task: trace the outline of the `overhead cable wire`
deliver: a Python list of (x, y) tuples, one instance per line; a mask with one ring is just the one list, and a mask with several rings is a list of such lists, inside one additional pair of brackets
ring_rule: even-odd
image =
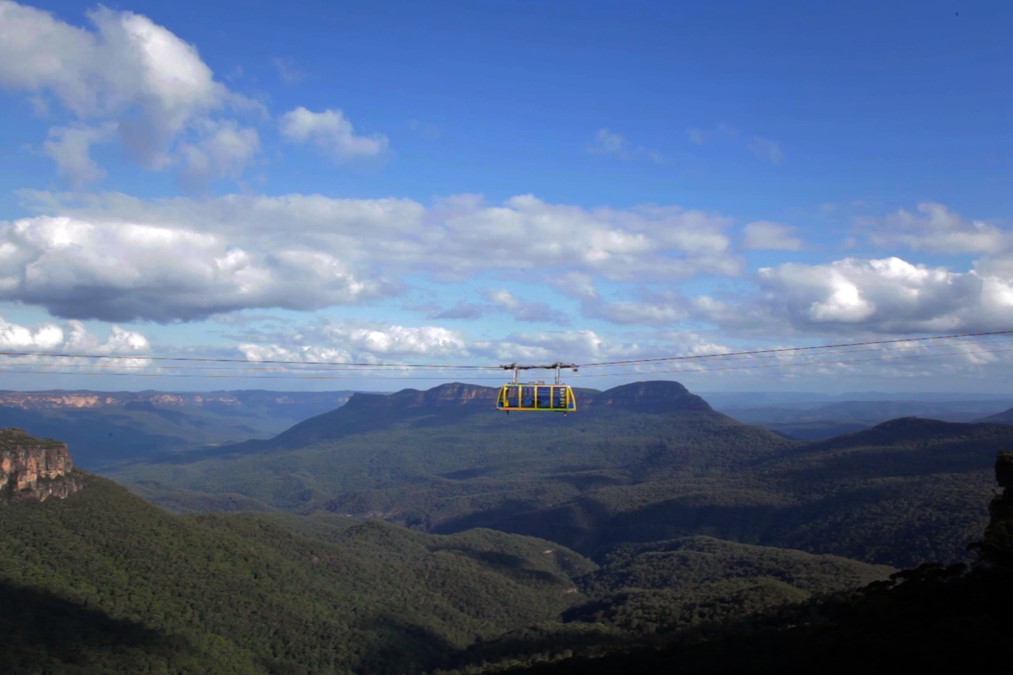
[[(324, 366), (336, 373), (358, 373), (373, 370), (445, 370), (445, 377), (395, 376), (388, 377), (369, 375), (386, 379), (446, 379), (446, 375), (460, 371), (503, 370), (503, 365), (403, 363), (268, 359), (213, 357), (109, 354), (0, 350), (0, 356), (15, 359), (88, 359), (101, 362), (88, 364), (48, 363), (16, 363), (23, 368), (32, 364), (42, 368), (140, 369), (149, 367), (151, 363), (142, 363), (135, 366), (105, 364), (101, 361), (119, 361), (156, 362), (159, 370), (152, 373), (126, 372), (121, 374), (139, 376), (173, 376), (163, 370), (227, 370), (231, 368), (246, 370), (261, 370), (282, 373), (287, 370), (302, 373), (307, 377), (324, 378)], [(779, 358), (792, 353), (817, 356), (848, 354), (904, 344), (916, 344), (931, 347), (944, 340), (970, 345), (984, 345), (983, 341), (976, 338), (1010, 337), (1013, 330), (1000, 331), (974, 332), (934, 336), (861, 341), (823, 345), (799, 346), (619, 360), (574, 364), (579, 369), (613, 366), (626, 367), (668, 363), (722, 360), (751, 360)], [(4, 372), (26, 374), (52, 372), (39, 370), (13, 370), (5, 367)], [(218, 375), (218, 377), (259, 377), (240, 373)], [(275, 376), (258, 376), (295, 378), (300, 376), (279, 374)], [(805, 361), (797, 361), (784, 366), (803, 365)], [(970, 352), (953, 352), (945, 355), (959, 355)], [(725, 369), (769, 366), (738, 366)], [(478, 378), (467, 376), (471, 379), (500, 379), (495, 377)], [(214, 375), (193, 373), (193, 377)], [(690, 372), (685, 369), (663, 372)], [(920, 358), (929, 357), (933, 354), (921, 354)], [(719, 369), (699, 368), (694, 371)], [(189, 366), (180, 364), (202, 364)], [(81, 374), (66, 372), (62, 374)]]
[(845, 365), (864, 362), (935, 358), (947, 356), (961, 356), (1007, 352), (1013, 352), (1013, 347), (1003, 349), (947, 352), (939, 352), (920, 354), (885, 355), (880, 357), (852, 359), (811, 360), (792, 362), (765, 363), (712, 367), (708, 366), (667, 369), (659, 369), (617, 372), (611, 373), (597, 373), (593, 377), (611, 377), (626, 376), (636, 374), (698, 373), (777, 368), (791, 368), (824, 365)]
[(893, 344), (911, 342), (922, 342), (970, 337), (1013, 335), (1013, 330), (996, 331), (954, 334), (947, 335), (857, 342), (810, 346), (797, 346), (733, 352), (716, 352), (705, 354), (697, 354), (597, 362), (577, 364), (579, 368), (584, 368), (619, 365), (627, 365), (658, 362), (707, 359), (747, 355), (770, 354), (789, 352), (800, 352), (818, 350), (825, 350), (850, 347)]

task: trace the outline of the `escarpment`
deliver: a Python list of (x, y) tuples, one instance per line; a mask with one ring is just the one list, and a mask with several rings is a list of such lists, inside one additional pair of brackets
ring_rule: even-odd
[(17, 428), (0, 429), (0, 501), (19, 499), (31, 499), (43, 501), (50, 497), (64, 498), (80, 489), (82, 483), (74, 473), (73, 464), (67, 445), (61, 442), (49, 439), (38, 439)]

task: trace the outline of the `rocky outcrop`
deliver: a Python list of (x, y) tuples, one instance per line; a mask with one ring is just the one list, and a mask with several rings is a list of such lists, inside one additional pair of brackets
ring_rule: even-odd
[(41, 440), (30, 435), (20, 428), (0, 429), (0, 494), (3, 500), (18, 499), (32, 499), (43, 501), (50, 497), (64, 498), (80, 489), (80, 481), (74, 474), (72, 460), (66, 444), (49, 439)]
[(987, 562), (1013, 568), (1013, 452), (1001, 452), (998, 457), (995, 468), (997, 481), (1003, 492), (994, 498), (989, 506), (990, 520), (980, 547), (982, 558)]
[(101, 392), (79, 391), (25, 392), (0, 391), (0, 406), (29, 410), (52, 409), (89, 409), (113, 406), (122, 406), (137, 402), (145, 402), (164, 407), (198, 407), (211, 404), (233, 407), (240, 406), (241, 402), (237, 396), (229, 393), (213, 394), (180, 394), (157, 392)]

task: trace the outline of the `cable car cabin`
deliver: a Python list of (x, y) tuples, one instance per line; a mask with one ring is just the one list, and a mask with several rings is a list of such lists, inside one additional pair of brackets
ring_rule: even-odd
[(565, 384), (525, 383), (511, 383), (503, 385), (500, 389), (497, 400), (497, 409), (508, 412), (515, 411), (551, 411), (567, 413), (576, 411), (576, 399), (570, 386)]

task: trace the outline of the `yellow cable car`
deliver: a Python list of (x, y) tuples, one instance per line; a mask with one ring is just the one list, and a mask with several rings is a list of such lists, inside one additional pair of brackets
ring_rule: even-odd
[[(576, 398), (571, 387), (560, 382), (560, 369), (564, 367), (572, 367), (558, 363), (546, 366), (524, 366), (513, 364), (502, 368), (514, 370), (514, 382), (501, 386), (497, 398), (497, 409), (507, 412), (516, 411), (550, 411), (567, 413), (576, 411)], [(546, 369), (552, 368), (556, 370), (556, 382), (551, 384), (540, 382), (521, 383), (517, 381), (519, 370), (535, 368)]]

